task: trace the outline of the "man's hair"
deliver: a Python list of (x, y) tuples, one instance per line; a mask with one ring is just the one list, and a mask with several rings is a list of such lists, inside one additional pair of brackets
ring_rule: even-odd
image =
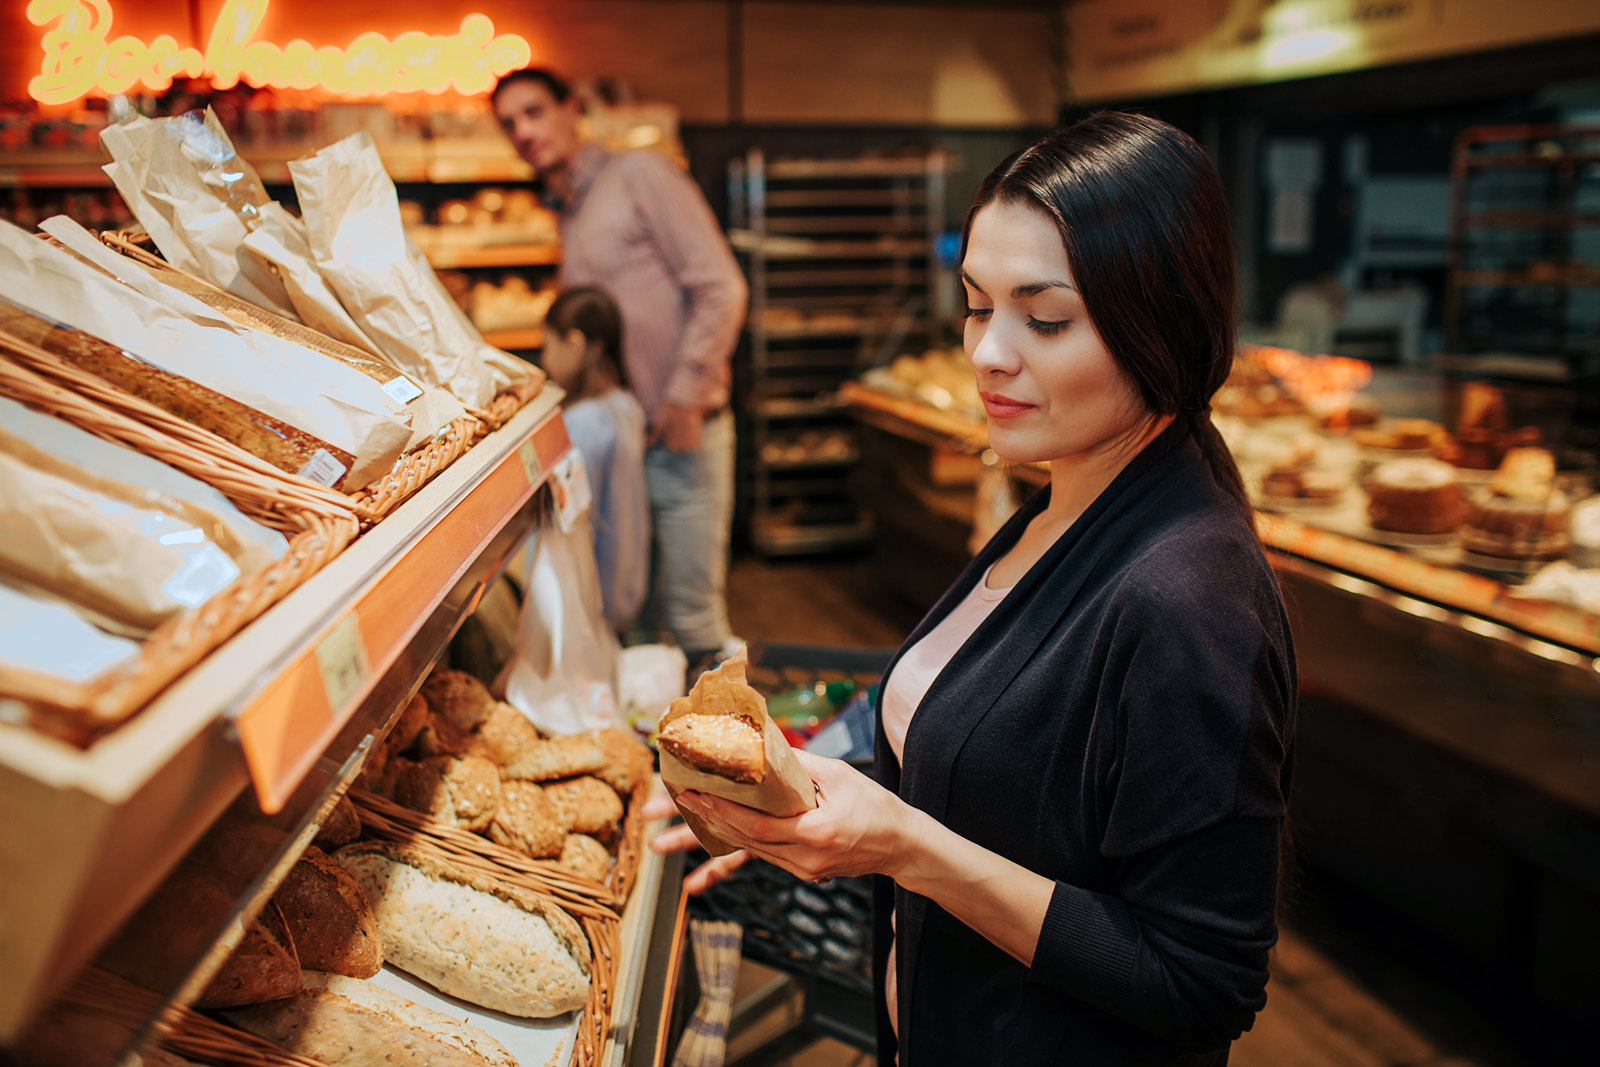
[(494, 102), (505, 87), (520, 82), (532, 82), (543, 86), (551, 95), (557, 103), (564, 103), (571, 97), (571, 87), (563, 77), (551, 69), (540, 67), (529, 67), (508, 73), (499, 79), (490, 95), (490, 102)]

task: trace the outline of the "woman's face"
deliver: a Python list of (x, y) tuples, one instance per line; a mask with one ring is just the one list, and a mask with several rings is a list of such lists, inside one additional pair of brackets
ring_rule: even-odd
[(962, 273), (969, 309), (963, 340), (987, 412), (990, 447), (1009, 462), (1028, 462), (1090, 456), (1117, 446), (1145, 424), (1149, 413), (1102, 341), (1077, 289), (1060, 232), (1046, 215), (1026, 205), (995, 201), (981, 209), (972, 223)]
[(552, 329), (546, 331), (541, 358), (541, 366), (556, 384), (569, 393), (574, 393), (581, 382), (586, 353), (587, 341), (582, 332), (574, 329), (563, 332)]

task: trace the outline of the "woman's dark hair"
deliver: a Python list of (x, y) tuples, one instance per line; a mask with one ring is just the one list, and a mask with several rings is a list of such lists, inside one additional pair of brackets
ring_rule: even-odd
[(572, 330), (578, 330), (590, 344), (597, 344), (603, 358), (608, 361), (619, 385), (625, 389), (630, 386), (622, 353), (622, 328), (620, 314), (616, 304), (604, 289), (586, 286), (562, 290), (550, 307), (545, 317), (545, 328), (563, 334)]
[(499, 79), (490, 94), (491, 104), (495, 101), (504, 87), (520, 82), (531, 82), (544, 86), (557, 103), (565, 103), (571, 95), (570, 85), (564, 78), (549, 68), (537, 67), (528, 67), (508, 73)]
[(1157, 119), (1127, 113), (1101, 112), (1062, 128), (1002, 162), (982, 183), (963, 229), (962, 256), (978, 211), (993, 202), (1025, 205), (1043, 212), (1059, 228), (1075, 282), (1098, 333), (1151, 412), (1187, 420), (1219, 484), (1237, 500), (1248, 521), (1254, 521), (1238, 466), (1210, 418), (1210, 402), (1231, 369), (1235, 346), (1235, 264), (1227, 206), (1215, 167), (1193, 138)]

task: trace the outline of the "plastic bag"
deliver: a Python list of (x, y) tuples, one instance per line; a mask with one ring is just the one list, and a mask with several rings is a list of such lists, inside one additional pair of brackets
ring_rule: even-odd
[(520, 710), (540, 729), (557, 735), (626, 725), (617, 698), (618, 640), (603, 620), (601, 593), (588, 514), (582, 513), (565, 525), (551, 521), (532, 534), (519, 557), (524, 597), (517, 633), (515, 653), (498, 680), (508, 702)]

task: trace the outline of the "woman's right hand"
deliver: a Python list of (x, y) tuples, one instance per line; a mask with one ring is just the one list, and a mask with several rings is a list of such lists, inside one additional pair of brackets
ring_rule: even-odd
[[(693, 870), (684, 878), (684, 889), (691, 895), (696, 895), (724, 880), (747, 861), (748, 853), (742, 849), (732, 853), (710, 859)], [(678, 824), (663, 831), (648, 843), (651, 850), (663, 854), (699, 847), (699, 843), (688, 825)], [(676, 804), (668, 796), (656, 796), (647, 801), (640, 812), (646, 822), (678, 815)]]

